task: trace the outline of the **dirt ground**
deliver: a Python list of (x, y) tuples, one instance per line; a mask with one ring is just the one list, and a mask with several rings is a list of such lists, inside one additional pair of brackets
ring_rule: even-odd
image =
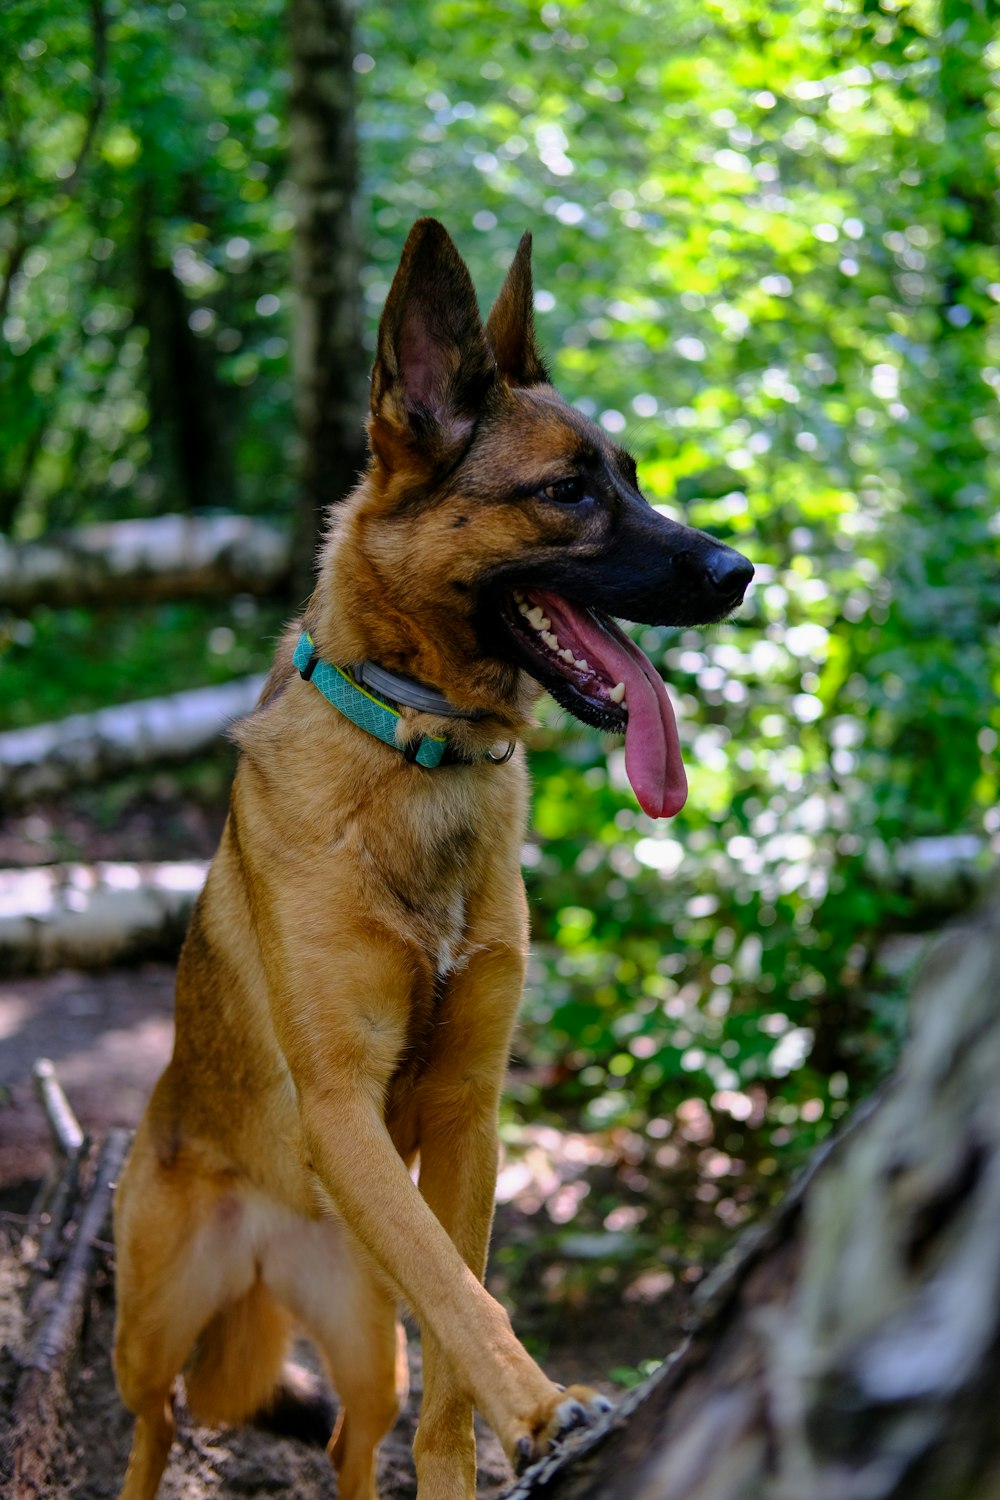
[[(172, 968), (153, 964), (136, 969), (0, 981), (0, 1346), (0, 1452), (28, 1333), (23, 1320), (26, 1284), (36, 1243), (29, 1213), (39, 1181), (54, 1163), (49, 1129), (31, 1087), (31, 1067), (38, 1056), (49, 1056), (84, 1128), (98, 1138), (111, 1125), (134, 1125), (171, 1045)], [(113, 1312), (112, 1261), (109, 1246), (91, 1296), (80, 1354), (70, 1372), (60, 1452), (54, 1460), (50, 1484), (36, 1500), (109, 1500), (116, 1495), (126, 1458), (132, 1425), (115, 1394), (109, 1359)], [(324, 1453), (301, 1443), (246, 1429), (218, 1432), (193, 1427), (180, 1406), (180, 1431), (162, 1493), (163, 1500), (208, 1500), (212, 1497), (275, 1496), (298, 1500), (333, 1500), (337, 1487)], [(601, 1314), (578, 1308), (561, 1318), (514, 1311), (515, 1324), (554, 1378), (566, 1382), (586, 1378), (613, 1396), (616, 1389), (601, 1374), (666, 1353), (677, 1341), (677, 1301), (667, 1297), (653, 1306), (603, 1303)], [(410, 1449), (420, 1388), (419, 1340), (410, 1334), (412, 1396), (381, 1454), (381, 1494), (388, 1500), (416, 1494)], [(512, 1477), (497, 1442), (484, 1427), (480, 1433), (480, 1497), (500, 1495)], [(496, 1242), (523, 1240), (533, 1229), (514, 1203), (505, 1204), (498, 1214)], [(5, 1467), (0, 1457), (0, 1492)]]

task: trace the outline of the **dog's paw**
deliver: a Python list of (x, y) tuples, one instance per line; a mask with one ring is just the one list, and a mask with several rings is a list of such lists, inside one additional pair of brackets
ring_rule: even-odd
[(531, 1432), (522, 1434), (516, 1442), (514, 1456), (515, 1471), (519, 1475), (549, 1452), (574, 1430), (592, 1426), (612, 1408), (612, 1403), (604, 1396), (587, 1386), (573, 1385), (564, 1390), (556, 1388), (551, 1406), (538, 1426)]

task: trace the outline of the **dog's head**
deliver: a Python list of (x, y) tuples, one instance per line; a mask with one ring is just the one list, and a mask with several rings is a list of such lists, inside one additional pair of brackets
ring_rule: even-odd
[(458, 703), (512, 723), (511, 705), (524, 702), (524, 673), (545, 687), (568, 710), (588, 724), (626, 734), (626, 769), (642, 807), (653, 816), (673, 816), (685, 802), (686, 783), (672, 707), (657, 671), (610, 617), (658, 625), (696, 625), (721, 620), (740, 604), (754, 569), (741, 555), (703, 533), (662, 517), (640, 494), (634, 459), (552, 389), (534, 337), (529, 235), (525, 235), (484, 327), (467, 269), (440, 223), (425, 218), (411, 230), (381, 321), (372, 379), (369, 472), (335, 523), (327, 561), (338, 606), (340, 660), (370, 659), (430, 683)]

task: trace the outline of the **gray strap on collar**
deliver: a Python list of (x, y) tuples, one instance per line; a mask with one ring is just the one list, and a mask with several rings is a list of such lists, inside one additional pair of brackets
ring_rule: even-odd
[(465, 711), (455, 706), (440, 692), (413, 679), (394, 673), (366, 660), (352, 669), (357, 681), (399, 704), (444, 717), (477, 720), (483, 717), (483, 711)]

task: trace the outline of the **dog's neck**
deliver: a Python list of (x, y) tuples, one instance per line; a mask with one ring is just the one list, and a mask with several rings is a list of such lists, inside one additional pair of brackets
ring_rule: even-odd
[(445, 734), (463, 755), (476, 756), (500, 738), (516, 737), (532, 722), (534, 705), (542, 689), (519, 668), (482, 657), (470, 621), (454, 617), (445, 621), (394, 599), (392, 560), (373, 559), (365, 522), (371, 479), (368, 475), (332, 518), (315, 592), (302, 619), (326, 658), (350, 669), (369, 690), (394, 701), (406, 716), (425, 715), (421, 727), (425, 733)]
[(432, 687), (404, 675), (390, 671), (369, 660), (365, 660), (353, 667), (356, 680), (399, 705), (451, 719), (466, 719), (474, 722), (484, 718), (484, 711), (463, 709), (452, 703), (443, 693)]

